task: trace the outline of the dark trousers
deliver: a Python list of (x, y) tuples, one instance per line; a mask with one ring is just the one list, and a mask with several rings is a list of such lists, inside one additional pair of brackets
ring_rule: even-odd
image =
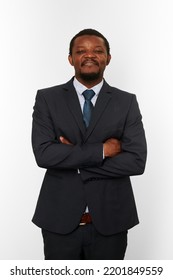
[(79, 227), (71, 233), (64, 235), (53, 233), (49, 231), (42, 229), (42, 232), (44, 244), (44, 248), (45, 260), (123, 260), (124, 258), (127, 245), (127, 231), (112, 235), (106, 236), (99, 234), (92, 223)]

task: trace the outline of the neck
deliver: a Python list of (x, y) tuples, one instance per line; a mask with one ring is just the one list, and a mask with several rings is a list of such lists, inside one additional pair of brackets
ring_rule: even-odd
[(98, 84), (103, 80), (101, 79), (100, 79), (92, 81), (87, 81), (77, 78), (76, 78), (79, 82), (88, 88), (91, 88)]
[(82, 77), (75, 76), (78, 81), (82, 84), (88, 88), (91, 88), (100, 83), (103, 79), (103, 77), (99, 77), (99, 78), (92, 80), (93, 79), (89, 80), (80, 78)]

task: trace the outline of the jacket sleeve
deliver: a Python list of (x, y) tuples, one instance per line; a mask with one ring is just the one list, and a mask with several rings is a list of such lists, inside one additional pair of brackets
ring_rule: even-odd
[(58, 168), (75, 169), (87, 167), (98, 166), (102, 164), (103, 160), (103, 144), (101, 143), (90, 144), (78, 145), (69, 145), (63, 144), (57, 139), (49, 107), (44, 96), (41, 91), (38, 91), (36, 98), (33, 115), (32, 132), (32, 146), (36, 161), (39, 166), (43, 168)]
[(116, 178), (124, 176), (128, 176), (139, 175), (143, 173), (145, 168), (147, 152), (147, 147), (144, 129), (143, 127), (142, 118), (136, 97), (135, 95), (132, 95), (132, 99), (130, 107), (127, 116), (122, 137), (120, 140), (122, 144), (122, 152), (119, 154), (111, 158), (107, 158), (103, 161), (102, 165), (98, 167), (86, 168), (81, 171), (81, 176), (84, 181), (88, 180)]

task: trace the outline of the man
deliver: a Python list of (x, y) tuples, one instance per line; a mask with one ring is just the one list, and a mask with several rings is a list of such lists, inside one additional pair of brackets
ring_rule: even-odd
[(70, 43), (69, 61), (75, 71), (75, 77), (65, 84), (38, 91), (34, 108), (32, 139), (33, 149), (37, 163), (41, 167), (47, 169), (43, 182), (34, 217), (33, 222), (42, 229), (44, 244), (45, 259), (124, 259), (127, 243), (127, 230), (139, 223), (133, 194), (129, 176), (143, 174), (146, 160), (146, 145), (145, 136), (138, 104), (134, 95), (109, 86), (103, 78), (104, 71), (111, 59), (109, 43), (105, 37), (97, 31), (92, 29), (85, 29), (74, 36)]

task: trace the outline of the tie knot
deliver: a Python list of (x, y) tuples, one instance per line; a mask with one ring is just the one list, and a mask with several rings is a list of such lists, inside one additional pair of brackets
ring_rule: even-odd
[(92, 90), (86, 90), (82, 93), (85, 99), (86, 100), (91, 101), (91, 100), (95, 94), (96, 93)]

